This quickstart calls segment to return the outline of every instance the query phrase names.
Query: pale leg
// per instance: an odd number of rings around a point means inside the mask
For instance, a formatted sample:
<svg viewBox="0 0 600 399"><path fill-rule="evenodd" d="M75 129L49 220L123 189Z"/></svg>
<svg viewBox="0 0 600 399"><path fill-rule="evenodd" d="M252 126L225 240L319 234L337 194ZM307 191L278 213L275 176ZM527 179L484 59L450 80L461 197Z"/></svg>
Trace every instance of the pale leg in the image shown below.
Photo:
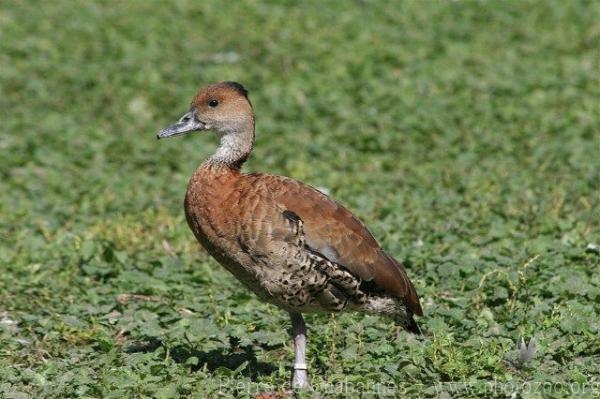
<svg viewBox="0 0 600 399"><path fill-rule="evenodd" d="M309 388L309 383L308 379L307 366L305 358L305 353L307 337L306 336L307 332L305 323L301 314L299 313L290 313L292 325L292 336L294 340L295 352L295 361L293 373L292 384L292 389L300 389Z"/></svg>

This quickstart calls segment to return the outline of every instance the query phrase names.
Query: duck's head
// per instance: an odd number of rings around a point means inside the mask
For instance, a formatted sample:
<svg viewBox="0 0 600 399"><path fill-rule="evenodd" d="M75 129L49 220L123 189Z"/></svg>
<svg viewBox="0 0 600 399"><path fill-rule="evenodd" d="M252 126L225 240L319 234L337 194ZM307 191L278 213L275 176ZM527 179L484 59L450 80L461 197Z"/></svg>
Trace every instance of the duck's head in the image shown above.
<svg viewBox="0 0 600 399"><path fill-rule="evenodd" d="M240 84L236 82L222 82L202 87L192 101L190 109L175 123L161 130L157 135L157 139L172 137L185 134L189 132L211 130L222 136L230 134L242 133L254 128L254 118L251 104L247 96L247 90Z"/></svg>

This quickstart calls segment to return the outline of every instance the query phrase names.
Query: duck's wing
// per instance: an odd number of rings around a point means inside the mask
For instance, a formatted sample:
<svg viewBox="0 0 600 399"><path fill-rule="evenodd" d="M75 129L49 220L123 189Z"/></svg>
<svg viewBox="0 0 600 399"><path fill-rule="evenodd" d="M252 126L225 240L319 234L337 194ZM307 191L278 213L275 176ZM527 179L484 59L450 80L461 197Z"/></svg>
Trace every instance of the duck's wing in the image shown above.
<svg viewBox="0 0 600 399"><path fill-rule="evenodd" d="M351 273L360 277L367 289L375 293L380 292L401 299L412 313L421 316L422 310L417 293L403 266L390 255L386 254L366 227L348 210L324 194L314 188L292 179L280 176L262 175L262 180L266 179L272 198L280 208L291 211L302 220L307 246L329 260L344 267Z"/></svg>

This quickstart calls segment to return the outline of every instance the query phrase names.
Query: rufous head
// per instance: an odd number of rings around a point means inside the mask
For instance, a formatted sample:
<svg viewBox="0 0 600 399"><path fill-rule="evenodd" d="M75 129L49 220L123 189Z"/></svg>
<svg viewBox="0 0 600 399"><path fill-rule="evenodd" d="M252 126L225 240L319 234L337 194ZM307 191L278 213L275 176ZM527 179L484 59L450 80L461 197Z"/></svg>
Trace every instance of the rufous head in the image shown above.
<svg viewBox="0 0 600 399"><path fill-rule="evenodd" d="M254 121L252 106L247 96L247 90L240 84L236 82L222 82L203 87L193 99L189 111L180 118L178 122L163 129L157 135L158 139L182 135L190 132L211 130L221 135L243 131L253 127Z"/></svg>

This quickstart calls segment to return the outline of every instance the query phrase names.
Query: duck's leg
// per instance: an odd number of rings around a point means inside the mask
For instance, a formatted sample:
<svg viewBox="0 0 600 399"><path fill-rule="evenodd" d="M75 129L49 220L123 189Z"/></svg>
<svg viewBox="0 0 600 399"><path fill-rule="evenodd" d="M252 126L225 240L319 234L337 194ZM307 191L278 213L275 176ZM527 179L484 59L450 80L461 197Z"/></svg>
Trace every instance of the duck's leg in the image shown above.
<svg viewBox="0 0 600 399"><path fill-rule="evenodd" d="M295 352L295 360L292 381L292 389L302 389L309 388L309 383L308 379L307 366L305 357L305 353L307 337L307 333L306 326L301 313L290 312L290 314L292 325L292 336L294 340Z"/></svg>

